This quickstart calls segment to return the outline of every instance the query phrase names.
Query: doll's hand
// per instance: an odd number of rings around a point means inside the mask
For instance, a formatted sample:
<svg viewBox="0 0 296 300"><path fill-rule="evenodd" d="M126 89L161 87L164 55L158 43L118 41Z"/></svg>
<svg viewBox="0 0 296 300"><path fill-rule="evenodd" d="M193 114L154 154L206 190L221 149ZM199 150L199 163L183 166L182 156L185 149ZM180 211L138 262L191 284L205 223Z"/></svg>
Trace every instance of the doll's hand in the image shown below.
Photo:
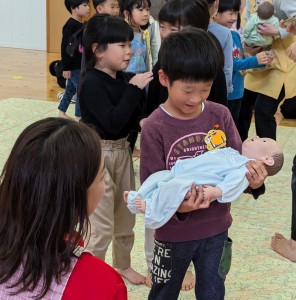
<svg viewBox="0 0 296 300"><path fill-rule="evenodd" d="M184 213L192 211L199 209L208 208L210 204L210 201L204 200L202 187L200 185L198 188L198 192L196 189L196 185L193 183L189 192L187 192L183 201L179 207L177 211L177 212L182 213Z"/></svg>
<svg viewBox="0 0 296 300"><path fill-rule="evenodd" d="M153 73L151 72L147 72L140 74L136 74L134 77L133 76L129 82L131 84L135 85L141 89L144 89L149 82L153 79Z"/></svg>
<svg viewBox="0 0 296 300"><path fill-rule="evenodd" d="M209 186L203 186L203 191L204 199L205 201L209 201L211 202L215 200L219 197L221 197L222 193L220 193L220 188Z"/></svg>
<svg viewBox="0 0 296 300"><path fill-rule="evenodd" d="M246 176L249 182L249 187L253 189L256 189L262 186L267 176L267 172L262 162L258 161L251 161L246 164L248 171L246 174Z"/></svg>

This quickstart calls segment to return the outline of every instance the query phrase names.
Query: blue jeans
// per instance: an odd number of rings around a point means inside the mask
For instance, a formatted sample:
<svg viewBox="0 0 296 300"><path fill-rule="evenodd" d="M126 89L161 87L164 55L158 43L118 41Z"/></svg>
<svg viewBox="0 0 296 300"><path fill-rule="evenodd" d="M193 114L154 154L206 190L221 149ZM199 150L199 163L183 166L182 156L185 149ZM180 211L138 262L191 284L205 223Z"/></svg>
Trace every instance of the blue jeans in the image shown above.
<svg viewBox="0 0 296 300"><path fill-rule="evenodd" d="M155 241L154 256L152 263L152 267L151 274L153 285L148 297L149 300L173 300L178 298L184 277L191 260L193 262L196 274L195 296L199 300L223 300L225 295L225 287L224 282L230 267L231 259L231 240L227 238L228 232L226 231L222 233L205 239L192 241L173 243Z"/></svg>
<svg viewBox="0 0 296 300"><path fill-rule="evenodd" d="M59 111L66 112L71 102L72 97L76 94L77 91L80 74L80 69L75 69L77 70L71 70L71 76L67 81L65 92L63 97L58 107ZM78 96L75 103L75 116L77 117L81 117L81 115Z"/></svg>

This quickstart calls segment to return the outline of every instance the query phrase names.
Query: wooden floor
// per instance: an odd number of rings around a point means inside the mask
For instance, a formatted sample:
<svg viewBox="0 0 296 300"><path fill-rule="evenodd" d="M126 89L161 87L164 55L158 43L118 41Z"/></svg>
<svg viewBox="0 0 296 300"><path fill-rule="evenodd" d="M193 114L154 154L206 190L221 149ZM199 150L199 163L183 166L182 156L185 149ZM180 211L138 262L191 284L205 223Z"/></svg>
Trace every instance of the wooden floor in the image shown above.
<svg viewBox="0 0 296 300"><path fill-rule="evenodd" d="M57 93L64 90L57 85L56 78L50 75L48 68L50 62L54 60L60 59L60 54L52 53L48 53L44 51L39 51L8 48L0 48L0 100L10 98L26 98L53 101L57 101ZM279 125L286 126L296 127L296 120L292 120L284 119L281 114L277 111L276 118Z"/></svg>
<svg viewBox="0 0 296 300"><path fill-rule="evenodd" d="M56 78L50 75L48 68L49 63L54 60L60 59L60 55L53 53L47 53L43 51L38 51L7 48L0 48L0 100L8 98L27 98L45 100L57 100L56 96L58 91L62 91L56 83Z"/></svg>

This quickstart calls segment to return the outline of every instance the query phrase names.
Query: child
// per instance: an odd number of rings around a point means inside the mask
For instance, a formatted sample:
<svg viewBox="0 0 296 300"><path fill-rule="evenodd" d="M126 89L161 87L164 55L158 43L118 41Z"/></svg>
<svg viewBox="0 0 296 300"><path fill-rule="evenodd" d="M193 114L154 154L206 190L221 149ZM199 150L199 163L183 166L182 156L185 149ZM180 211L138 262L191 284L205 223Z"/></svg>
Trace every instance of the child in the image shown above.
<svg viewBox="0 0 296 300"><path fill-rule="evenodd" d="M138 128L141 106L145 99L144 88L152 79L152 73L137 74L129 80L126 73L122 72L129 64L132 54L130 45L133 38L132 28L122 19L104 14L93 16L87 23L83 38L85 52L86 68L82 73L80 91L82 122L94 127L102 139L103 151L105 163L106 183L106 191L103 199L90 217L91 226L91 236L87 249L104 260L109 245L113 239L113 264L120 274L128 279L131 283L138 284L145 282L145 277L134 271L131 267L130 254L134 241L134 234L133 229L135 222L135 218L127 209L122 200L123 191L134 187L135 181L130 148L126 138L131 130Z"/></svg>
<svg viewBox="0 0 296 300"><path fill-rule="evenodd" d="M233 92L228 94L228 106L234 121L237 126L238 121L242 99L244 92L244 78L240 71L245 70L252 68L260 68L271 63L273 57L264 51L260 52L256 56L245 58L245 57L240 37L236 31L232 30L233 45L233 49L232 53L233 57L233 74L232 78L233 84ZM230 29L237 20L238 19L241 2L240 0L220 0L219 5L218 12L215 17L215 21L219 24L224 26Z"/></svg>
<svg viewBox="0 0 296 300"><path fill-rule="evenodd" d="M136 74L142 73L151 70L152 56L154 61L157 56L157 49L153 48L153 52L151 47L152 43L152 39L155 39L156 37L151 35L148 30L147 30L150 24L149 22L150 16L150 7L151 5L150 0L125 0L121 2L121 11L124 18L128 24L130 24L133 29L134 34L134 38L132 42L132 55L130 63L128 68L124 71Z"/></svg>
<svg viewBox="0 0 296 300"><path fill-rule="evenodd" d="M119 6L118 0L93 0L93 6L97 13L102 14L108 14L114 16L118 16L120 11Z"/></svg>
<svg viewBox="0 0 296 300"><path fill-rule="evenodd" d="M170 0L160 10L158 18L160 26L160 34L162 39L164 38L172 32L177 31L186 26L190 26L207 30L210 18L208 4L206 0ZM148 94L146 104L145 115L148 116L162 103L167 99L168 92L166 87L162 86L160 83L158 73L160 69L160 64L158 60L153 69L153 79L149 85ZM148 275L146 281L146 285L151 287L150 272L153 255L153 251L154 231L147 228L145 230L145 246L146 258L148 269ZM223 87L225 92L225 100L227 95L225 77L221 66L221 71L217 77L216 84L217 88L215 88L217 94L211 98L214 101L219 101L224 98L216 95L223 95ZM181 289L186 291L192 289L194 286L194 279L191 271L189 270L186 275ZM140 122L143 123L145 119Z"/></svg>
<svg viewBox="0 0 296 300"><path fill-rule="evenodd" d="M186 26L190 26L207 30L209 23L210 17L208 4L206 0L170 0L160 10L158 18L160 26L160 34L162 39L172 32L177 31ZM153 69L154 80L149 85L145 113L147 117L161 104L166 101L168 92L167 89L160 84L158 76L158 72L160 68L159 63L156 63ZM215 102L218 102L227 106L227 90L224 71L222 66L218 73L211 90L211 95L209 99Z"/></svg>
<svg viewBox="0 0 296 300"><path fill-rule="evenodd" d="M89 229L88 216L94 209L104 194L104 166L100 141L96 132L87 126L74 121L61 118L49 118L35 122L28 126L19 136L12 150L1 174L0 187L0 299L61 299L65 300L76 299L127 299L127 291L123 281L116 271L102 261L87 253L77 256L77 250L84 247L82 238Z"/></svg>
<svg viewBox="0 0 296 300"><path fill-rule="evenodd" d="M63 71L63 76L67 81L66 89L62 99L58 107L59 111L58 117L69 118L66 114L66 112L73 96L76 94L80 73L82 54L82 48L78 47L75 51L73 57L72 57L67 53L66 49L70 39L73 34L82 28L82 18L89 14L89 1L83 0L65 0L65 5L67 9L70 13L71 17L65 24L63 28L63 34L61 46L61 51ZM78 97L75 102L75 117L79 120L81 115L80 111Z"/></svg>
<svg viewBox="0 0 296 300"><path fill-rule="evenodd" d="M232 44L233 44L231 32L229 29L215 22L213 18L216 14L218 9L219 1L215 0L208 0L210 17L210 22L208 28L208 30L214 34L216 36L220 43L223 50L224 56L224 68L223 68L225 76L227 87L227 93L231 93L233 89L232 82L233 63L232 54Z"/></svg>
<svg viewBox="0 0 296 300"><path fill-rule="evenodd" d="M267 1L263 1L257 8L257 13L252 14L248 20L244 29L244 37L246 45L250 47L263 47L265 48L271 45L274 39L270 36L262 35L257 32L257 26L264 24L271 24L279 29L280 26L278 18L274 16L274 5Z"/></svg>
<svg viewBox="0 0 296 300"><path fill-rule="evenodd" d="M141 151L140 166L140 178L142 183L152 174L160 170L170 169L180 157L193 157L204 153L207 149L203 138L218 124L222 135L215 140L215 149L226 146L241 151L241 141L228 109L221 105L206 100L209 94L213 80L223 62L218 41L213 38L211 34L199 29L189 28L169 35L164 39L159 52L160 65L159 76L160 81L168 90L168 100L152 113L143 124L141 136L141 148L146 150ZM199 186L198 197L194 183L191 188L191 194L188 201L183 201L176 214L168 223L155 231L155 240L154 256L152 268L152 277L153 285L148 299L177 299L179 294L183 279L190 262L193 262L196 272L196 299L223 299L225 293L224 280L227 272L218 272L224 244L227 240L228 229L231 225L230 203L222 204L215 201L207 209L197 210L203 203L203 194ZM246 175L253 189L261 186L266 176L266 171L260 162L255 161L246 165L251 174Z"/></svg>
<svg viewBox="0 0 296 300"><path fill-rule="evenodd" d="M246 175L247 169L245 165L249 161L255 159L260 160L264 165L269 176L272 176L279 172L283 165L284 159L283 153L276 141L268 138L263 138L253 137L246 140L242 145L242 156L238 152L230 148L224 148L210 151L193 158L183 159L178 159L176 163L171 170L165 170L157 172L149 176L147 180L143 183L138 192L135 191L125 192L124 195L128 207L132 213L145 213L145 227L149 228L156 229L164 225L175 213L181 204L182 200L188 198L186 195L193 181L196 186L202 185L204 197L206 204L215 200L221 203L231 202L235 200L245 191L249 184Z"/></svg>

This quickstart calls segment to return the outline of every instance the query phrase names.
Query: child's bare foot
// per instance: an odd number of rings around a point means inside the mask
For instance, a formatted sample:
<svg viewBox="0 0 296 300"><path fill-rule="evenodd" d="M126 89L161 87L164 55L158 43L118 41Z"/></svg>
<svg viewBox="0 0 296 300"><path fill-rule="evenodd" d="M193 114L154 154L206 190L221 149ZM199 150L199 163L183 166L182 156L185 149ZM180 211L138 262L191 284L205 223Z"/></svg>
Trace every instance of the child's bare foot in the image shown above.
<svg viewBox="0 0 296 300"><path fill-rule="evenodd" d="M72 119L72 118L68 116L65 112L59 111L58 116L59 117L61 118Z"/></svg>
<svg viewBox="0 0 296 300"><path fill-rule="evenodd" d="M281 255L286 258L293 262L296 262L296 241L295 241L291 239L290 240L286 239L283 235L279 233L275 233L271 240L271 246L273 250Z"/></svg>
<svg viewBox="0 0 296 300"><path fill-rule="evenodd" d="M152 287L151 271L151 268L148 268L147 272L147 276L145 281L145 285L150 288Z"/></svg>
<svg viewBox="0 0 296 300"><path fill-rule="evenodd" d="M188 291L194 288L195 286L195 281L193 275L191 271L187 271L184 277L181 290L184 291Z"/></svg>
<svg viewBox="0 0 296 300"><path fill-rule="evenodd" d="M137 272L130 267L126 269L116 269L119 274L125 278L131 283L136 285L143 284L144 284L146 279L145 276L142 275Z"/></svg>
<svg viewBox="0 0 296 300"><path fill-rule="evenodd" d="M79 121L80 123L81 117L77 117L76 115L75 119L78 123Z"/></svg>

